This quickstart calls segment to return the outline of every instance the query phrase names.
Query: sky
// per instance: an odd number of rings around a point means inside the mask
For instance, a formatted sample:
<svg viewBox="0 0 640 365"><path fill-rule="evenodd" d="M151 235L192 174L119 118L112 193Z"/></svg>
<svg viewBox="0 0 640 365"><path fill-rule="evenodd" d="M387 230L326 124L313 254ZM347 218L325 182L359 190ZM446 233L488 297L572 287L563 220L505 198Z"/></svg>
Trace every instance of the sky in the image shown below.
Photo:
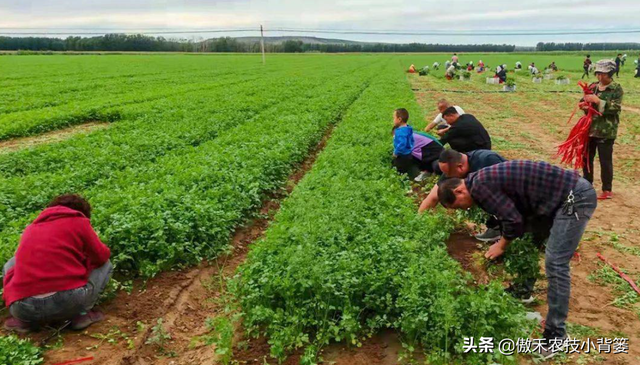
<svg viewBox="0 0 640 365"><path fill-rule="evenodd" d="M168 38L207 38L221 36L256 36L260 24L264 24L267 36L288 35L273 30L280 28L356 30L361 31L389 30L407 32L434 31L537 31L603 29L625 30L640 29L640 0L547 0L525 1L503 0L450 0L446 1L388 0L324 0L320 1L266 0L0 0L0 33L23 32L123 32L255 28L256 32L202 33L191 35L162 35ZM403 43L415 42L464 44L469 43L504 43L522 46L533 46L538 42L640 42L640 33L621 34L518 36L434 35L379 35L329 34L318 32L303 35L364 41Z"/></svg>

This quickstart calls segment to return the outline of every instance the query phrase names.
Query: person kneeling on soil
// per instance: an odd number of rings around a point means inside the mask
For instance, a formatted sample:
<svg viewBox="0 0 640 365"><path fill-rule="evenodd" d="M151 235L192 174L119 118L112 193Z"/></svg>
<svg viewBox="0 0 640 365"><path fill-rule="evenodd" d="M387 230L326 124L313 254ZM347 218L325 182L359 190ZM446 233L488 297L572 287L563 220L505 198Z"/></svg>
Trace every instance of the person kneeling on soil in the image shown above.
<svg viewBox="0 0 640 365"><path fill-rule="evenodd" d="M444 149L438 140L424 133L415 132L413 133L414 145L412 152L412 156L417 167L421 172L414 180L417 182L423 181L424 179L432 174L436 174L440 173L438 159L441 153Z"/></svg>
<svg viewBox="0 0 640 365"><path fill-rule="evenodd" d="M92 309L109 281L112 271L109 248L101 242L90 223L91 208L88 202L80 196L68 194L56 197L24 231L14 257L5 264L3 270L4 300L12 317L5 322L4 329L24 333L42 326L70 321L72 329L81 330L104 318L103 314Z"/></svg>
<svg viewBox="0 0 640 365"><path fill-rule="evenodd" d="M438 196L442 206L453 209L469 209L475 204L488 213L498 217L503 229L503 237L488 249L485 255L486 259L493 260L501 256L511 241L524 235L526 230L525 219L532 217L549 219L551 223L545 253L545 264L548 283L547 301L548 309L543 336L546 344L540 349L540 353L546 360L555 354L548 345L551 340L562 340L566 338L565 320L568 314L571 284L570 277L570 261L597 206L596 192L589 182L573 171L554 166L545 162L514 160L495 165L470 174L464 179L453 178L444 181L439 185Z"/></svg>
<svg viewBox="0 0 640 365"><path fill-rule="evenodd" d="M449 127L449 125L443 117L442 113L447 109L452 106L449 102L445 99L440 99L437 104L437 108L439 113L432 122L431 122L425 127L424 131L427 132L431 131L433 128L437 128L437 130L445 129ZM465 113L463 109L456 105L452 105L457 110L459 115L464 115Z"/></svg>
<svg viewBox="0 0 640 365"><path fill-rule="evenodd" d="M450 126L444 129L438 130L437 133L442 136L440 142L443 146L448 143L452 149L463 153L481 149L491 150L491 140L489 135L484 127L473 115L469 114L460 115L458 111L455 107L449 107L442 113L443 117Z"/></svg>
<svg viewBox="0 0 640 365"><path fill-rule="evenodd" d="M506 161L506 159L497 153L490 150L477 150L466 153L461 153L452 149L446 149L439 155L439 169L442 174L439 183L449 178L465 178L469 173L476 172L486 167L492 166ZM479 240L485 242L494 242L501 238L500 224L495 217L491 216L486 221L487 230L484 232L475 236ZM432 189L427 197L422 202L419 208L419 213L435 208L438 203L438 185L436 184Z"/></svg>
<svg viewBox="0 0 640 365"><path fill-rule="evenodd" d="M445 76L447 80L451 80L455 77L456 71L456 64L454 63L455 64L451 64L446 70Z"/></svg>
<svg viewBox="0 0 640 365"><path fill-rule="evenodd" d="M502 65L497 68L495 77L499 79L499 83L501 84L506 82L507 78L507 72L506 65Z"/></svg>

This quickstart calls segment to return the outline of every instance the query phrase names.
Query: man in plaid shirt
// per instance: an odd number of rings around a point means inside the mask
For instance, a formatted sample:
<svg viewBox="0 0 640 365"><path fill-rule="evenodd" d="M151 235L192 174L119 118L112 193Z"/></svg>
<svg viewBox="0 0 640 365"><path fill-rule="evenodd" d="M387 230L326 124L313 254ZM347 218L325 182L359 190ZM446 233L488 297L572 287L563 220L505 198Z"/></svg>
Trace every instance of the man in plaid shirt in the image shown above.
<svg viewBox="0 0 640 365"><path fill-rule="evenodd" d="M591 184L575 172L554 166L545 162L514 160L488 167L468 175L464 180L455 178L446 180L439 184L438 197L443 206L454 209L467 209L476 204L482 209L498 218L502 224L503 236L498 242L491 246L484 257L494 259L502 255L511 241L524 235L526 230L525 221L532 218L553 220L545 252L546 275L548 280L548 303L549 309L543 335L547 340L566 338L565 321L568 313L570 293L570 261L579 243L588 223L597 205L596 193ZM553 352L542 353L545 358L553 356Z"/></svg>

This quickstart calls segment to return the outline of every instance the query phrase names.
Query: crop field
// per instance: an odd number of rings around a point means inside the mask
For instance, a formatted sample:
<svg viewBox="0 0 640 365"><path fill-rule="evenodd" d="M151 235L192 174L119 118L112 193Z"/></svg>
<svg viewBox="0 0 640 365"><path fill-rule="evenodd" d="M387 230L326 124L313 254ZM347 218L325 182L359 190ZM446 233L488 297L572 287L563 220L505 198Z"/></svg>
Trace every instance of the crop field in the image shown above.
<svg viewBox="0 0 640 365"><path fill-rule="evenodd" d="M108 319L80 333L62 331L38 349L14 337L1 336L0 360L25 358L20 364L57 363L91 356L94 364L411 364L534 364L530 356L504 356L498 353L463 353L463 337L526 338L540 334L538 326L523 318L527 310L546 314L546 282L543 277L536 286L537 302L525 308L502 290L518 262L487 263L482 255L486 247L470 239L472 216L439 210L419 216L416 207L435 182L411 183L391 168L391 118L394 108L407 107L414 129L422 129L436 114L435 102L444 97L477 117L489 131L496 150L506 157L558 162L554 150L570 131L567 121L581 95L579 87L583 54L461 54L461 63L482 60L492 68L506 62L511 72L518 60L526 69L508 74L517 84L516 92L502 92L502 85L488 85L484 79L493 75L472 73L470 80L445 80L443 66L426 76L405 73L411 63L419 68L449 59L446 54L350 55L272 55L264 66L257 55L158 55L0 56L0 264L12 257L22 232L54 196L70 192L83 194L93 206L92 224L111 251L116 273L101 307ZM568 322L570 335L580 338L629 337L629 355L571 354L555 360L556 364L639 364L640 297L614 272L595 258L599 251L635 279L640 279L640 222L634 217L640 209L640 146L640 79L633 79L633 54L618 79L625 91L622 121L614 153L616 199L599 205L572 265L572 298ZM535 84L525 67L533 61L541 70L554 60L560 69L551 79ZM47 330L28 336L36 345L52 333ZM570 79L569 85L557 85L554 79L561 75ZM532 253L543 269L543 253ZM606 55L593 53L594 61Z"/></svg>

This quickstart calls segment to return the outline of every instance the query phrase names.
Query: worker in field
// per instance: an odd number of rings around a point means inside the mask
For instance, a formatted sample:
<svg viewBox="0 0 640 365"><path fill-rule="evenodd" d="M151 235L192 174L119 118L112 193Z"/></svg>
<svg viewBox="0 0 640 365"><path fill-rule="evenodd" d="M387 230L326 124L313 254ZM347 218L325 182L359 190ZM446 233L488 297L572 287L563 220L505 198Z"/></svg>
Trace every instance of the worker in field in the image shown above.
<svg viewBox="0 0 640 365"><path fill-rule="evenodd" d="M496 72L495 77L499 79L501 84L506 82L507 78L507 70L506 65L500 65L496 70Z"/></svg>
<svg viewBox="0 0 640 365"><path fill-rule="evenodd" d="M453 178L445 180L439 185L438 196L442 206L453 209L470 209L474 204L495 217L500 221L502 229L502 238L487 250L485 257L491 261L501 257L510 242L525 235L527 219L550 221L549 235L545 252L545 263L548 286L547 296L548 310L543 335L545 344L539 353L547 360L555 354L548 344L553 340L563 340L567 336L565 322L568 314L571 284L570 275L570 261L597 206L596 193L590 183L573 171L554 166L545 162L515 160L498 164L470 174L464 179Z"/></svg>
<svg viewBox="0 0 640 365"><path fill-rule="evenodd" d="M445 119L443 118L442 113L448 108L452 106L450 102L445 99L441 99L437 102L436 106L439 112L435 119L426 126L424 131L428 132L435 128L439 130L445 129L449 127L449 125ZM458 111L459 115L464 115L465 113L463 109L456 105L452 105Z"/></svg>
<svg viewBox="0 0 640 365"><path fill-rule="evenodd" d="M635 78L640 78L640 55L637 60L635 60L636 67L636 71Z"/></svg>
<svg viewBox="0 0 640 365"><path fill-rule="evenodd" d="M104 318L103 314L93 309L100 295L104 291L112 273L109 248L101 242L90 223L91 208L88 202L78 195L63 195L54 199L24 231L14 257L3 266L3 298L11 316L4 324L5 329L22 333L48 325L70 321L70 329L81 330Z"/></svg>
<svg viewBox="0 0 640 365"><path fill-rule="evenodd" d="M452 63L456 63L455 64L459 63L459 59L457 55L457 53L454 53L451 59Z"/></svg>
<svg viewBox="0 0 640 365"><path fill-rule="evenodd" d="M444 149L438 140L433 137L423 133L415 132L413 133L414 145L412 152L412 156L417 167L421 172L418 176L413 179L417 182L421 182L430 175L440 173L438 162L439 155Z"/></svg>
<svg viewBox="0 0 640 365"><path fill-rule="evenodd" d="M519 61L517 61L515 65L515 68L519 70L522 69L522 63Z"/></svg>
<svg viewBox="0 0 640 365"><path fill-rule="evenodd" d="M448 67L446 71L445 76L447 80L451 80L455 77L456 73L456 64L454 63Z"/></svg>
<svg viewBox="0 0 640 365"><path fill-rule="evenodd" d="M449 107L442 113L443 117L450 126L438 132L442 135L440 142L443 146L449 144L452 149L463 153L482 149L491 150L491 140L489 134L481 123L472 114L465 114L461 115L455 107Z"/></svg>
<svg viewBox="0 0 640 365"><path fill-rule="evenodd" d="M538 69L535 65L535 63L531 63L530 67L529 65L529 70L531 75L535 75L539 74L539 70Z"/></svg>
<svg viewBox="0 0 640 365"><path fill-rule="evenodd" d="M480 73L484 72L485 68L485 65L483 61L481 60L479 60L477 72Z"/></svg>
<svg viewBox="0 0 640 365"><path fill-rule="evenodd" d="M548 69L549 69L555 72L558 71L558 67L556 65L554 60L548 67Z"/></svg>
<svg viewBox="0 0 640 365"><path fill-rule="evenodd" d="M590 75L590 73L592 62L590 58L590 55L587 55L583 63L583 73L581 79L584 79L585 75L588 78Z"/></svg>
<svg viewBox="0 0 640 365"><path fill-rule="evenodd" d="M432 66L432 67L434 70L438 70L440 65L438 62L434 62Z"/></svg>
<svg viewBox="0 0 640 365"><path fill-rule="evenodd" d="M597 62L595 72L598 82L589 85L594 94L584 96L584 100L590 103L602 114L593 116L589 136L588 157L584 164L583 175L588 182L593 182L594 161L597 152L599 157L602 183L602 192L597 198L601 200L612 198L613 168L613 147L617 134L624 92L621 85L613 80L613 76L617 71L617 66L613 60L602 60Z"/></svg>
<svg viewBox="0 0 640 365"><path fill-rule="evenodd" d="M506 161L506 159L494 151L488 150L477 150L465 153L461 153L452 149L445 149L440 155L438 161L439 171L442 175L439 182L441 182L448 178L464 178L469 174L480 170L486 167L492 166ZM499 221L494 216L489 216L485 224L487 228L484 232L474 236L477 239L484 242L494 242L501 238L501 233ZM422 202L419 208L419 213L423 213L427 210L435 208L438 203L438 185L436 184L431 190L428 196Z"/></svg>
<svg viewBox="0 0 640 365"><path fill-rule="evenodd" d="M394 138L394 149L393 164L399 172L407 174L409 178L417 181L421 181L429 175L438 172L438 166L437 162L439 155L443 148L439 141L428 135L419 133L415 133L410 125L408 125L409 115L407 109L397 109L394 113L394 119L392 131Z"/></svg>
<svg viewBox="0 0 640 365"><path fill-rule="evenodd" d="M616 58L615 59L616 70L615 73L616 77L619 77L619 74L622 62L622 54L618 54Z"/></svg>
<svg viewBox="0 0 640 365"><path fill-rule="evenodd" d="M444 69L445 71L448 70L452 63L448 60L446 62L445 60Z"/></svg>
<svg viewBox="0 0 640 365"><path fill-rule="evenodd" d="M408 71L410 73L415 73L416 71L415 65L413 64L411 64Z"/></svg>

